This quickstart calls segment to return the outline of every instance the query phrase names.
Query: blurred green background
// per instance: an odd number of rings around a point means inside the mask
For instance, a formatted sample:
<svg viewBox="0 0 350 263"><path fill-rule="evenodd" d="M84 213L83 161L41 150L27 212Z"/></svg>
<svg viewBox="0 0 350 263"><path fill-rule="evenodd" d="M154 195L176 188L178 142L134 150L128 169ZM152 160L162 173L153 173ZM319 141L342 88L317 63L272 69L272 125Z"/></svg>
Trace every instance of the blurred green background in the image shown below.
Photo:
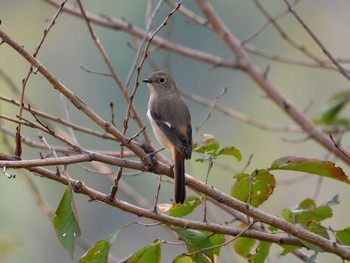
<svg viewBox="0 0 350 263"><path fill-rule="evenodd" d="M84 21L67 14L62 14L49 34L38 56L43 65L106 120L111 120L109 102L114 102L118 128L122 129L121 124L125 116L126 104L118 88L111 78L88 73L81 69L80 65L99 72L107 72L107 68L91 39ZM71 262L70 256L59 243L51 222L40 209L20 170L9 170L17 175L16 179L9 180L4 176L0 177L0 262ZM222 146L232 145L240 149L244 157L241 163L227 159L214 166L209 179L209 184L229 193L233 175L245 166L251 153L253 158L247 172L267 167L280 156L295 155L325 159L327 154L321 147L300 133L285 133L262 130L215 111L193 140L199 141L202 134L210 133L220 141ZM180 87L213 101L226 85L229 91L219 102L264 123L294 124L243 72L215 67L158 49L153 48L149 58L160 68L170 72ZM301 109L307 109L307 115L314 119L319 116L324 102L337 91L348 89L349 83L338 72L274 62L252 55L255 62L263 69L270 67L268 77L280 91ZM336 5L326 0L301 1L297 10L328 49L337 57L345 57L350 53L349 2L339 0ZM32 53L57 9L43 1L0 0L1 29ZM139 218L102 204L91 202L84 196L76 195L77 208L84 238L93 243L105 238L118 227ZM213 32L190 22L181 13L176 13L167 27L159 35L171 37L173 42L228 58L233 58L229 50ZM279 217L281 209L295 205L305 198L315 196L319 181L316 176L305 175L299 179L300 173L276 173L277 185L273 196L260 208ZM242 41L257 30L266 20L251 1L241 0L235 1L221 0L212 2L218 13L236 36ZM125 82L136 53L128 44L134 45L132 37L124 32L94 26L96 31L120 78ZM147 1L111 0L87 1L83 4L89 12L123 19L141 28L145 27L145 12ZM114 255L121 259L156 239L175 240L163 227L144 227L135 225L127 228L120 233L111 250ZM40 74L32 75L27 86L26 95L36 108L65 119L63 104L57 92ZM316 200L320 205L339 193L341 204L334 208L334 218L326 222L335 229L347 228L349 212L346 200L350 199L349 187L342 183L324 179ZM3 43L0 47L0 67L19 88L30 66L7 45ZM302 54L286 43L271 25L249 43L277 54L305 58ZM122 178L152 203L155 194L157 177L150 174ZM322 57L321 52L295 20L289 15L278 21L290 35ZM70 175L105 193L109 192L111 183L102 176L88 173L77 167L68 167ZM64 191L64 186L35 176L35 182L43 195L52 207L56 208ZM94 138L76 132L78 140L83 147L110 150L120 149L118 143ZM149 94L145 84L141 84L134 101L149 131L149 124L145 113ZM198 126L209 109L186 99L190 108L194 127ZM193 160L187 164L189 174L204 180L207 166L193 161L199 157L194 154ZM183 246L163 245L163 262L170 262L176 256L185 251ZM101 131L77 110L70 106L70 115L72 122ZM285 9L283 1L260 1L273 15L278 14ZM19 99L18 95L0 78L0 95ZM169 203L173 185L163 182L160 201ZM0 113L15 117L18 108L0 101ZM172 8L164 3L154 21L154 29ZM23 159L39 158L37 151L24 146ZM141 80L154 70L147 62L141 71ZM184 1L185 6L202 16L194 1ZM24 127L24 133L37 141L37 132ZM229 259L230 251L223 249L222 262L233 262ZM78 246L73 261L76 262L85 251ZM297 262L294 256L279 258L279 262ZM329 255L321 255L320 259L327 263L336 258ZM139 129L132 123L127 136L135 134ZM219 212L220 223L230 219L229 215ZM336 163L349 175L349 167L340 162ZM271 255L275 260L282 250L277 247ZM11 153L0 140L0 151ZM346 147L350 140L346 134L341 142ZM122 193L118 193L118 198L133 202ZM14 125L4 121L5 126L14 130ZM288 179L299 178L296 183L287 183ZM301 141L296 143L286 142L285 139ZM57 144L47 136L49 143Z"/></svg>

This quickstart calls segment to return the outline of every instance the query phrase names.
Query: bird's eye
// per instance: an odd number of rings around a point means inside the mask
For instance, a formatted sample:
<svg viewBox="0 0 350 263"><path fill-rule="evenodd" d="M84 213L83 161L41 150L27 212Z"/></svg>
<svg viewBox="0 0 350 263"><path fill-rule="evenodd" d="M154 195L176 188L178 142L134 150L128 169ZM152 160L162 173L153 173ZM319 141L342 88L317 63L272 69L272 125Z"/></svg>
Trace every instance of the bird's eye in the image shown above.
<svg viewBox="0 0 350 263"><path fill-rule="evenodd" d="M159 80L160 83L162 84L166 82L166 79L163 77L162 76Z"/></svg>

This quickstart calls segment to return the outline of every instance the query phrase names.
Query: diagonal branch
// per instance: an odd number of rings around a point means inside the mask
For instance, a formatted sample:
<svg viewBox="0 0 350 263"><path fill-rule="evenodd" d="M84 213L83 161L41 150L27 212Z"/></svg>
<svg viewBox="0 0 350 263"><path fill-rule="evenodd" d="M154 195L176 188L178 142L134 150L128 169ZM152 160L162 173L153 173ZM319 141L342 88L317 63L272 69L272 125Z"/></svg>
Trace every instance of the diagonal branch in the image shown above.
<svg viewBox="0 0 350 263"><path fill-rule="evenodd" d="M136 169L142 171L147 171L142 163L142 162L135 161L118 158L113 157L94 152L90 152L92 153L88 153L77 155L64 157L50 158L41 159L25 160L0 161L0 166L2 167L19 169L20 168L31 168L41 166L46 166L65 165L86 162L97 161L113 165L122 166L127 168ZM0 153L0 160L5 159L4 154Z"/></svg>
<svg viewBox="0 0 350 263"><path fill-rule="evenodd" d="M59 6L54 16L51 20L48 26L44 31L44 33L39 43L34 52L33 57L36 58L38 54L40 49L44 42L49 32L54 25L58 16L61 12L67 0L64 0ZM20 96L20 101L19 112L18 114L21 119L23 115L23 108L25 95L26 85L32 73L36 74L37 70L37 68L33 65L31 65L28 72L26 76L22 81L22 88ZM21 138L21 124L19 123L17 127L16 140L16 145L15 154L17 158L21 158L22 153Z"/></svg>
<svg viewBox="0 0 350 263"><path fill-rule="evenodd" d="M70 90L62 83L50 72L35 58L31 54L25 50L25 48L9 37L4 31L0 30L0 37L4 43L6 43L14 49L28 61L33 67L37 68L40 73L53 85L53 87L63 94L76 108L82 112L88 117L96 124L108 133L112 134L118 141L127 147L132 151L147 165L152 165L152 161L150 157L137 145L124 136L120 131L109 122L106 121L97 114L90 108L75 94Z"/></svg>
<svg viewBox="0 0 350 263"><path fill-rule="evenodd" d="M157 36L152 40L152 44L185 57L195 59L207 63L212 64L218 67L237 68L241 66L232 59L223 58L212 54L187 47L179 44L175 44L163 38ZM108 17L103 17L92 14L87 12L87 17L91 22L111 29L124 31L125 32L140 39L144 37L147 32L130 23L124 20ZM65 5L63 11L75 16L81 17L80 10L70 5ZM55 6L57 6L60 4L55 0L45 0L46 2Z"/></svg>
<svg viewBox="0 0 350 263"><path fill-rule="evenodd" d="M267 79L262 71L255 65L236 38L220 18L217 14L208 0L196 0L196 2L208 19L214 30L228 46L240 62L241 69L249 75L283 111L291 118L312 138L328 150L350 165L350 159L336 148L331 140L319 129L314 125L310 119L291 102L279 92L277 88Z"/></svg>
<svg viewBox="0 0 350 263"><path fill-rule="evenodd" d="M336 59L331 53L323 44L321 41L315 34L307 25L290 4L288 0L284 0L285 4L287 5L288 9L302 26L305 30L317 44L321 49L323 52L333 63L339 70L339 71L346 79L350 81L350 76L346 69L343 68Z"/></svg>
<svg viewBox="0 0 350 263"><path fill-rule="evenodd" d="M78 1L79 8L82 16L85 20L90 34L96 46L104 60L107 66L112 77L119 87L125 99L130 105L131 110L134 115L134 119L141 129L144 125L140 116L135 106L132 102L129 96L126 86L123 84L115 70L110 60L95 31L92 26L91 22L87 16L86 12L82 5L81 1ZM143 135L147 143L150 144L151 141L146 131L144 129L143 134Z"/></svg>
<svg viewBox="0 0 350 263"><path fill-rule="evenodd" d="M218 202L229 207L237 210L251 217L255 220L274 226L290 234L294 237L266 233L250 229L245 232L243 236L276 243L281 244L287 244L300 246L301 244L298 239L302 239L318 246L325 251L335 254L346 259L350 259L350 251L346 247L317 235L285 221L281 219L263 212L243 202L237 200L196 179L186 175L186 180L191 187L195 190L203 193L209 196ZM217 233L221 233L234 236L241 233L242 229L229 226L225 226L220 224L203 222L173 217L136 206L117 199L113 200L109 199L109 196L93 189L83 183L64 176L59 176L54 172L41 167L28 168L29 171L47 178L67 185L70 180L75 192L84 194L92 200L98 201L103 203L120 209L126 212L151 219L163 223L186 228L211 231ZM17 161L13 158L4 154L0 154L0 160L8 160ZM163 174L170 174L170 168Z"/></svg>
<svg viewBox="0 0 350 263"><path fill-rule="evenodd" d="M31 172L66 185L70 182L73 187L75 192L83 194L87 196L92 200L101 202L108 205L118 208L126 212L151 219L162 223L169 224L174 226L193 229L204 230L235 236L242 233L243 229L214 223L207 223L191 220L173 217L159 213L154 213L154 211L139 207L117 199L113 200L109 199L108 195L104 194L89 187L82 182L63 176L57 176L56 172L40 167L34 167L30 168L26 168ZM283 235L278 235L269 233L265 233L251 229L244 232L243 236L254 238L265 241L301 246L302 246L301 242L296 238ZM0 153L0 160L13 160L12 157Z"/></svg>
<svg viewBox="0 0 350 263"><path fill-rule="evenodd" d="M281 36L284 39L291 45L319 64L323 64L320 58L310 50L308 49L303 45L299 43L294 39L281 27L277 21L278 18L287 14L288 10L284 11L281 15L276 17L272 17L264 7L258 0L253 0L253 2L263 15L267 18L269 23L271 23ZM295 6L298 2L298 1L294 1L293 6Z"/></svg>

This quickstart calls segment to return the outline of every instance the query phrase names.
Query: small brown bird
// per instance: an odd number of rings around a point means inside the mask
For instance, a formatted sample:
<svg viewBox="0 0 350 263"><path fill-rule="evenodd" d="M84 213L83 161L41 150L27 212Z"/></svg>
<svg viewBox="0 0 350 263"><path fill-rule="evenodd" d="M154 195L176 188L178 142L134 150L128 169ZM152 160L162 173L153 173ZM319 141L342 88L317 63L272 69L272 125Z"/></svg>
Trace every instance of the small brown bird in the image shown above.
<svg viewBox="0 0 350 263"><path fill-rule="evenodd" d="M168 73L158 71L150 74L147 79L142 80L148 84L150 93L150 97L148 105L148 110L147 115L150 121L152 128L157 139L162 145L170 151L173 160L174 168L174 178L175 182L174 201L175 204L182 204L186 198L185 179L185 159L190 159L192 151L192 135L191 118L189 110L186 104L180 95L173 78Z"/></svg>

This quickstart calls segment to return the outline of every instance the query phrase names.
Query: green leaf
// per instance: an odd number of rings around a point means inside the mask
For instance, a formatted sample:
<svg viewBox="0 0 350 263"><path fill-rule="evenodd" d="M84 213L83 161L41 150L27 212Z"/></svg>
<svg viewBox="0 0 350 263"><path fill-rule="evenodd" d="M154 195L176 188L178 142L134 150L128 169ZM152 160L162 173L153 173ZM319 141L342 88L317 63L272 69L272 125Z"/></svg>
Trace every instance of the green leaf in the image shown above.
<svg viewBox="0 0 350 263"><path fill-rule="evenodd" d="M276 185L275 177L266 170L258 170L255 175L251 176L247 174L237 174L235 177L237 180L231 189L231 196L241 201L248 203L253 206L257 207L267 200L272 193Z"/></svg>
<svg viewBox="0 0 350 263"><path fill-rule="evenodd" d="M228 146L223 148L217 153L217 156L222 155L227 155L235 157L238 161L241 161L242 160L242 156L239 150L236 148L232 146Z"/></svg>
<svg viewBox="0 0 350 263"><path fill-rule="evenodd" d="M289 222L296 223L300 224L305 226L309 224L309 222L320 222L324 220L333 216L332 210L330 206L321 206L317 207L316 203L312 199L308 198L302 201L297 207L290 209L286 209L282 210L282 215L285 220Z"/></svg>
<svg viewBox="0 0 350 263"><path fill-rule="evenodd" d="M172 228L177 234L181 236L182 240L185 242L186 246L190 252L196 252L199 250L222 244L225 240L223 234L216 234L214 235L210 232L206 232L181 228ZM206 250L201 253L196 253L190 256L194 262L212 262L214 258L214 254L218 256L221 248L218 248L210 249Z"/></svg>
<svg viewBox="0 0 350 263"><path fill-rule="evenodd" d="M108 256L110 248L115 240L117 236L117 235L123 227L121 227L109 235L108 241L103 240L99 241L84 254L81 258L79 262L80 263L107 263L108 261Z"/></svg>
<svg viewBox="0 0 350 263"><path fill-rule="evenodd" d="M251 250L254 246L256 242L256 239L249 238L245 237L239 237L238 239L234 241L233 246L236 253L245 258L247 258L250 253Z"/></svg>
<svg viewBox="0 0 350 263"><path fill-rule="evenodd" d="M303 224L301 225L306 225L310 222L320 222L328 218L331 218L333 214L332 209L328 206L324 206L326 207L320 207L312 209L307 211L299 210L292 210L292 211L295 215L296 219L296 223Z"/></svg>
<svg viewBox="0 0 350 263"><path fill-rule="evenodd" d="M115 240L118 234L125 226L123 226L121 227L116 229L114 232L110 233L109 237L108 238L108 243L112 244Z"/></svg>
<svg viewBox="0 0 350 263"><path fill-rule="evenodd" d="M345 229L336 231L336 235L339 240L345 245L350 246L350 227L346 228Z"/></svg>
<svg viewBox="0 0 350 263"><path fill-rule="evenodd" d="M131 263L150 263L148 262L160 263L161 261L161 242L157 239L155 242L148 246L143 247L132 255L132 257L126 262Z"/></svg>
<svg viewBox="0 0 350 263"><path fill-rule="evenodd" d="M207 138L203 139L202 145L192 151L194 151L200 153L206 154L208 155L215 156L220 146L219 142L212 136L210 137L208 136Z"/></svg>
<svg viewBox="0 0 350 263"><path fill-rule="evenodd" d="M199 158L194 160L197 162L198 162L202 163L206 161L207 160L208 160L207 156L206 158Z"/></svg>
<svg viewBox="0 0 350 263"><path fill-rule="evenodd" d="M196 207L201 204L201 199L195 196L188 196L185 201L183 205L175 205L170 208L169 213L171 216L178 217L182 217L187 215L193 212Z"/></svg>
<svg viewBox="0 0 350 263"><path fill-rule="evenodd" d="M289 209L283 209L281 213L281 214L285 221L286 220L288 222L292 223L296 223L294 222L295 220L295 214Z"/></svg>
<svg viewBox="0 0 350 263"><path fill-rule="evenodd" d="M70 183L64 193L64 194L56 211L56 215L53 222L56 234L62 245L66 249L70 252L72 259L73 257L75 239L81 235L81 231L78 223L77 214L75 206L73 192Z"/></svg>
<svg viewBox="0 0 350 263"><path fill-rule="evenodd" d="M212 244L212 246L217 246L223 244L225 241L225 235L223 234L215 234L213 235L210 231L208 235L209 237L209 239ZM213 253L214 254L220 256L221 246L218 247L212 249Z"/></svg>
<svg viewBox="0 0 350 263"><path fill-rule="evenodd" d="M310 223L309 224L305 229L309 231L327 239L329 239L329 235L326 228L322 226L318 223L314 222ZM306 247L317 252L322 252L323 250L319 247L304 240L300 240Z"/></svg>
<svg viewBox="0 0 350 263"><path fill-rule="evenodd" d="M283 245L284 249L281 254L282 255L284 256L293 251L300 248L300 246L290 245Z"/></svg>
<svg viewBox="0 0 350 263"><path fill-rule="evenodd" d="M328 161L324 161L320 160L294 156L288 156L276 160L271 164L270 170L288 170L305 172L315 174L322 176L327 177L347 183L350 183L348 178L340 167L335 167L334 163Z"/></svg>
<svg viewBox="0 0 350 263"><path fill-rule="evenodd" d="M268 230L273 233L278 233L279 231L280 230L276 227L270 225L269 227L268 225Z"/></svg>
<svg viewBox="0 0 350 263"><path fill-rule="evenodd" d="M110 243L104 240L100 240L102 241L99 241L92 247L86 252L80 260L79 263L107 263L108 261L108 255L111 245Z"/></svg>
<svg viewBox="0 0 350 263"><path fill-rule="evenodd" d="M350 124L350 120L348 119L343 118L340 118L336 119L333 123L333 125L341 126L345 126Z"/></svg>
<svg viewBox="0 0 350 263"><path fill-rule="evenodd" d="M245 173L240 173L236 174L233 178L234 178L238 180L245 179L245 178L251 176L249 174Z"/></svg>
<svg viewBox="0 0 350 263"><path fill-rule="evenodd" d="M271 247L271 243L267 242L260 242L260 243L257 249L257 253L251 256L249 262L254 263L264 263L269 253L270 247Z"/></svg>
<svg viewBox="0 0 350 263"><path fill-rule="evenodd" d="M181 255L181 256L176 257L173 262L174 263L194 263L194 262L190 256L185 256Z"/></svg>
<svg viewBox="0 0 350 263"><path fill-rule="evenodd" d="M316 122L316 123L323 124L334 124L336 121L338 116L341 111L349 101L350 97L350 93L348 90L344 91L343 91L336 94L331 98L329 100L326 105L322 115L321 116Z"/></svg>
<svg viewBox="0 0 350 263"><path fill-rule="evenodd" d="M248 202L249 196L249 187L250 181L249 179L250 175L245 173L241 173L234 176L234 178L237 179L236 181L231 188L231 196L239 200L244 202Z"/></svg>
<svg viewBox="0 0 350 263"><path fill-rule="evenodd" d="M202 143L194 148L193 151L196 152L208 155L212 158L216 159L219 156L225 155L227 156L231 156L235 157L238 161L242 161L242 156L239 150L236 148L232 146L228 146L223 148L219 151L220 144L219 144L218 140L215 139L215 137L209 134L204 134L203 136ZM194 161L200 162L203 162L208 160L209 156L205 158L199 158Z"/></svg>
<svg viewBox="0 0 350 263"><path fill-rule="evenodd" d="M317 206L314 200L310 198L307 198L305 199L299 204L298 209L302 209L306 210L316 208Z"/></svg>

